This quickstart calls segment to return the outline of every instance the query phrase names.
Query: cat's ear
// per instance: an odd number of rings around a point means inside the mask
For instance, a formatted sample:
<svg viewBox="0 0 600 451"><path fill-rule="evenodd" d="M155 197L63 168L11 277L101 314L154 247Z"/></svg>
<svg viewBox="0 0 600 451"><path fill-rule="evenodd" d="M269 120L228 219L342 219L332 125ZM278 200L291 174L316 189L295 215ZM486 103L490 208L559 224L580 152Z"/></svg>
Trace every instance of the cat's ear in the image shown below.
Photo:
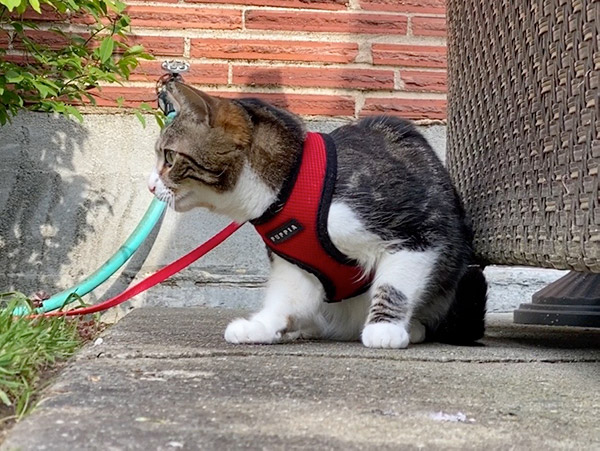
<svg viewBox="0 0 600 451"><path fill-rule="evenodd" d="M226 99L220 99L213 116L211 126L221 128L230 139L239 147L246 147L250 144L252 137L252 124L246 112L241 107Z"/></svg>
<svg viewBox="0 0 600 451"><path fill-rule="evenodd" d="M198 120L204 122L211 127L221 128L227 135L237 146L246 147L251 142L252 128L251 122L243 109L228 100L210 96L196 89L179 82L173 81L166 84L166 91L168 95L168 99L173 105L177 114L184 112L192 113L196 116Z"/></svg>
<svg viewBox="0 0 600 451"><path fill-rule="evenodd" d="M177 114L183 112L193 113L201 122L210 123L216 109L216 99L196 89L179 82L175 81L166 84L165 86L168 99L173 105Z"/></svg>

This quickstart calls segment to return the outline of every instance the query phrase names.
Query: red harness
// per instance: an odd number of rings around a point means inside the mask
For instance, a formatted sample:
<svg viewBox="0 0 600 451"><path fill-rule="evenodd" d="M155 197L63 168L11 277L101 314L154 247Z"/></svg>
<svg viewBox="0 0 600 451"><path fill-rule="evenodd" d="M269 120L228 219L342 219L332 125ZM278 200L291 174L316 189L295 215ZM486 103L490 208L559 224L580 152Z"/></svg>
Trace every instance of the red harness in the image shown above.
<svg viewBox="0 0 600 451"><path fill-rule="evenodd" d="M337 161L335 145L329 136L316 133L307 133L300 162L281 191L280 198L262 217L251 221L267 245L274 253L316 276L324 286L328 302L337 302L357 295L365 291L372 281L372 277L364 276L363 271L356 262L343 254L333 245L327 232L327 220L337 174Z"/></svg>

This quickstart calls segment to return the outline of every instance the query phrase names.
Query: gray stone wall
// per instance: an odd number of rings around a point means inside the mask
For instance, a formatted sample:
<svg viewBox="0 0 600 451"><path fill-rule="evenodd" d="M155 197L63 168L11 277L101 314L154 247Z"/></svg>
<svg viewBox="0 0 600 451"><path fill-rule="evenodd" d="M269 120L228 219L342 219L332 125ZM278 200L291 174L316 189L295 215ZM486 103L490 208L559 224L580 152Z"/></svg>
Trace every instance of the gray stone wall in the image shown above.
<svg viewBox="0 0 600 451"><path fill-rule="evenodd" d="M136 226L152 199L146 187L146 179L154 163L154 142L159 130L150 117L145 130L136 118L129 115L86 115L83 123L39 113L26 113L15 118L12 123L0 128L0 268L0 291L19 290L28 294L41 289L53 293L69 287L91 273L115 252ZM146 303L175 306L201 305L254 306L259 302L267 271L267 260L262 243L251 227L245 226L231 239L162 286L154 289L151 296L140 295L133 302L134 306ZM90 296L90 303L117 294L134 279L139 279L189 251L228 223L228 219L199 210L183 214L168 211L159 229L121 271ZM445 126L422 127L424 134L442 159L445 152ZM527 279L530 286L541 286L561 273L535 272ZM311 121L308 125L311 130L328 131L342 123ZM504 298L499 305L508 310L527 299L521 298L511 303ZM498 294L507 293L507 274L504 269ZM508 286L519 287L513 280ZM489 278L495 278L493 269Z"/></svg>

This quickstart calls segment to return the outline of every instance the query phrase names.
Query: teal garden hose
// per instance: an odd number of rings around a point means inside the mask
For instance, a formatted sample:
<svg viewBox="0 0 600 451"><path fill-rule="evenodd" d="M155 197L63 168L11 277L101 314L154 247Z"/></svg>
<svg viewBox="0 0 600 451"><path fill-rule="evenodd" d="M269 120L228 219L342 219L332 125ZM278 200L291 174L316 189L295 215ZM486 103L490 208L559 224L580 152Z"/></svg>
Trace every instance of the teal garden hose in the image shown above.
<svg viewBox="0 0 600 451"><path fill-rule="evenodd" d="M59 309L80 297L86 295L103 283L117 271L136 251L149 235L161 218L167 205L154 197L141 221L116 253L111 257L97 270L74 287L63 291L42 302L42 306L35 309L33 313L43 314ZM179 73L187 71L189 67L189 63L176 61L167 61L162 64L163 68L169 72L171 77L180 79ZM159 106L166 115L165 124L169 124L175 118L176 112L172 104L159 93ZM25 306L19 306L13 310L13 315L23 315L32 313L30 309ZM231 233L239 228L239 224L235 230L232 229Z"/></svg>
<svg viewBox="0 0 600 451"><path fill-rule="evenodd" d="M101 267L74 287L70 288L52 296L48 300L43 301L42 306L34 310L38 313L43 313L55 310L62 307L67 303L76 299L72 294L83 296L90 292L104 282L110 277L128 260L144 241L151 232L160 219L167 205L154 197L151 203L142 219L134 230L123 244L112 257L109 258ZM22 315L30 313L25 306L19 306L12 313L16 315Z"/></svg>

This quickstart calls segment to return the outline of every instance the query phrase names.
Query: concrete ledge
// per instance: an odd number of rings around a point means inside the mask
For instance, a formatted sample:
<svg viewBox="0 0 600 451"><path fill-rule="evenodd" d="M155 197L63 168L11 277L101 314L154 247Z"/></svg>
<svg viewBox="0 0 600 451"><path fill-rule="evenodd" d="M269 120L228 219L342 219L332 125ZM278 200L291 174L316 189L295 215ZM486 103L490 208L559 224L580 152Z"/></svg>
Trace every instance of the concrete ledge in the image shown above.
<svg viewBox="0 0 600 451"><path fill-rule="evenodd" d="M597 420L600 413L600 389L597 378L600 359L600 331L565 328L522 327L511 325L505 316L491 315L488 332L482 347L458 347L428 343L397 351L364 349L359 343L307 342L268 346L236 346L225 343L221 335L228 321L244 312L206 308L183 309L146 308L137 309L105 333L103 343L85 348L46 393L42 405L11 432L1 450L126 449L343 449L532 449L557 448L596 449L600 444Z"/></svg>
<svg viewBox="0 0 600 451"><path fill-rule="evenodd" d="M152 199L146 187L146 180L154 164L154 144L159 131L152 118L147 118L148 126L145 130L135 116L118 114L87 114L83 124L63 118L40 113L22 113L2 128L0 147L0 265L0 290L21 290L28 294L40 290L52 293L68 288L92 272L114 253L136 226ZM228 223L227 219L199 210L184 214L168 212L161 226L160 233L140 251L122 273L116 275L106 287L95 292L90 301L107 296L126 285L134 278L160 267L189 251ZM178 282L194 284L198 280L229 276L231 284L241 288L264 281L268 263L263 243L251 227L245 227L231 239L179 276ZM442 158L445 150L445 126L430 126L422 129ZM346 122L338 120L318 121L308 121L309 130L328 132ZM175 306L190 305L192 296L175 302Z"/></svg>

